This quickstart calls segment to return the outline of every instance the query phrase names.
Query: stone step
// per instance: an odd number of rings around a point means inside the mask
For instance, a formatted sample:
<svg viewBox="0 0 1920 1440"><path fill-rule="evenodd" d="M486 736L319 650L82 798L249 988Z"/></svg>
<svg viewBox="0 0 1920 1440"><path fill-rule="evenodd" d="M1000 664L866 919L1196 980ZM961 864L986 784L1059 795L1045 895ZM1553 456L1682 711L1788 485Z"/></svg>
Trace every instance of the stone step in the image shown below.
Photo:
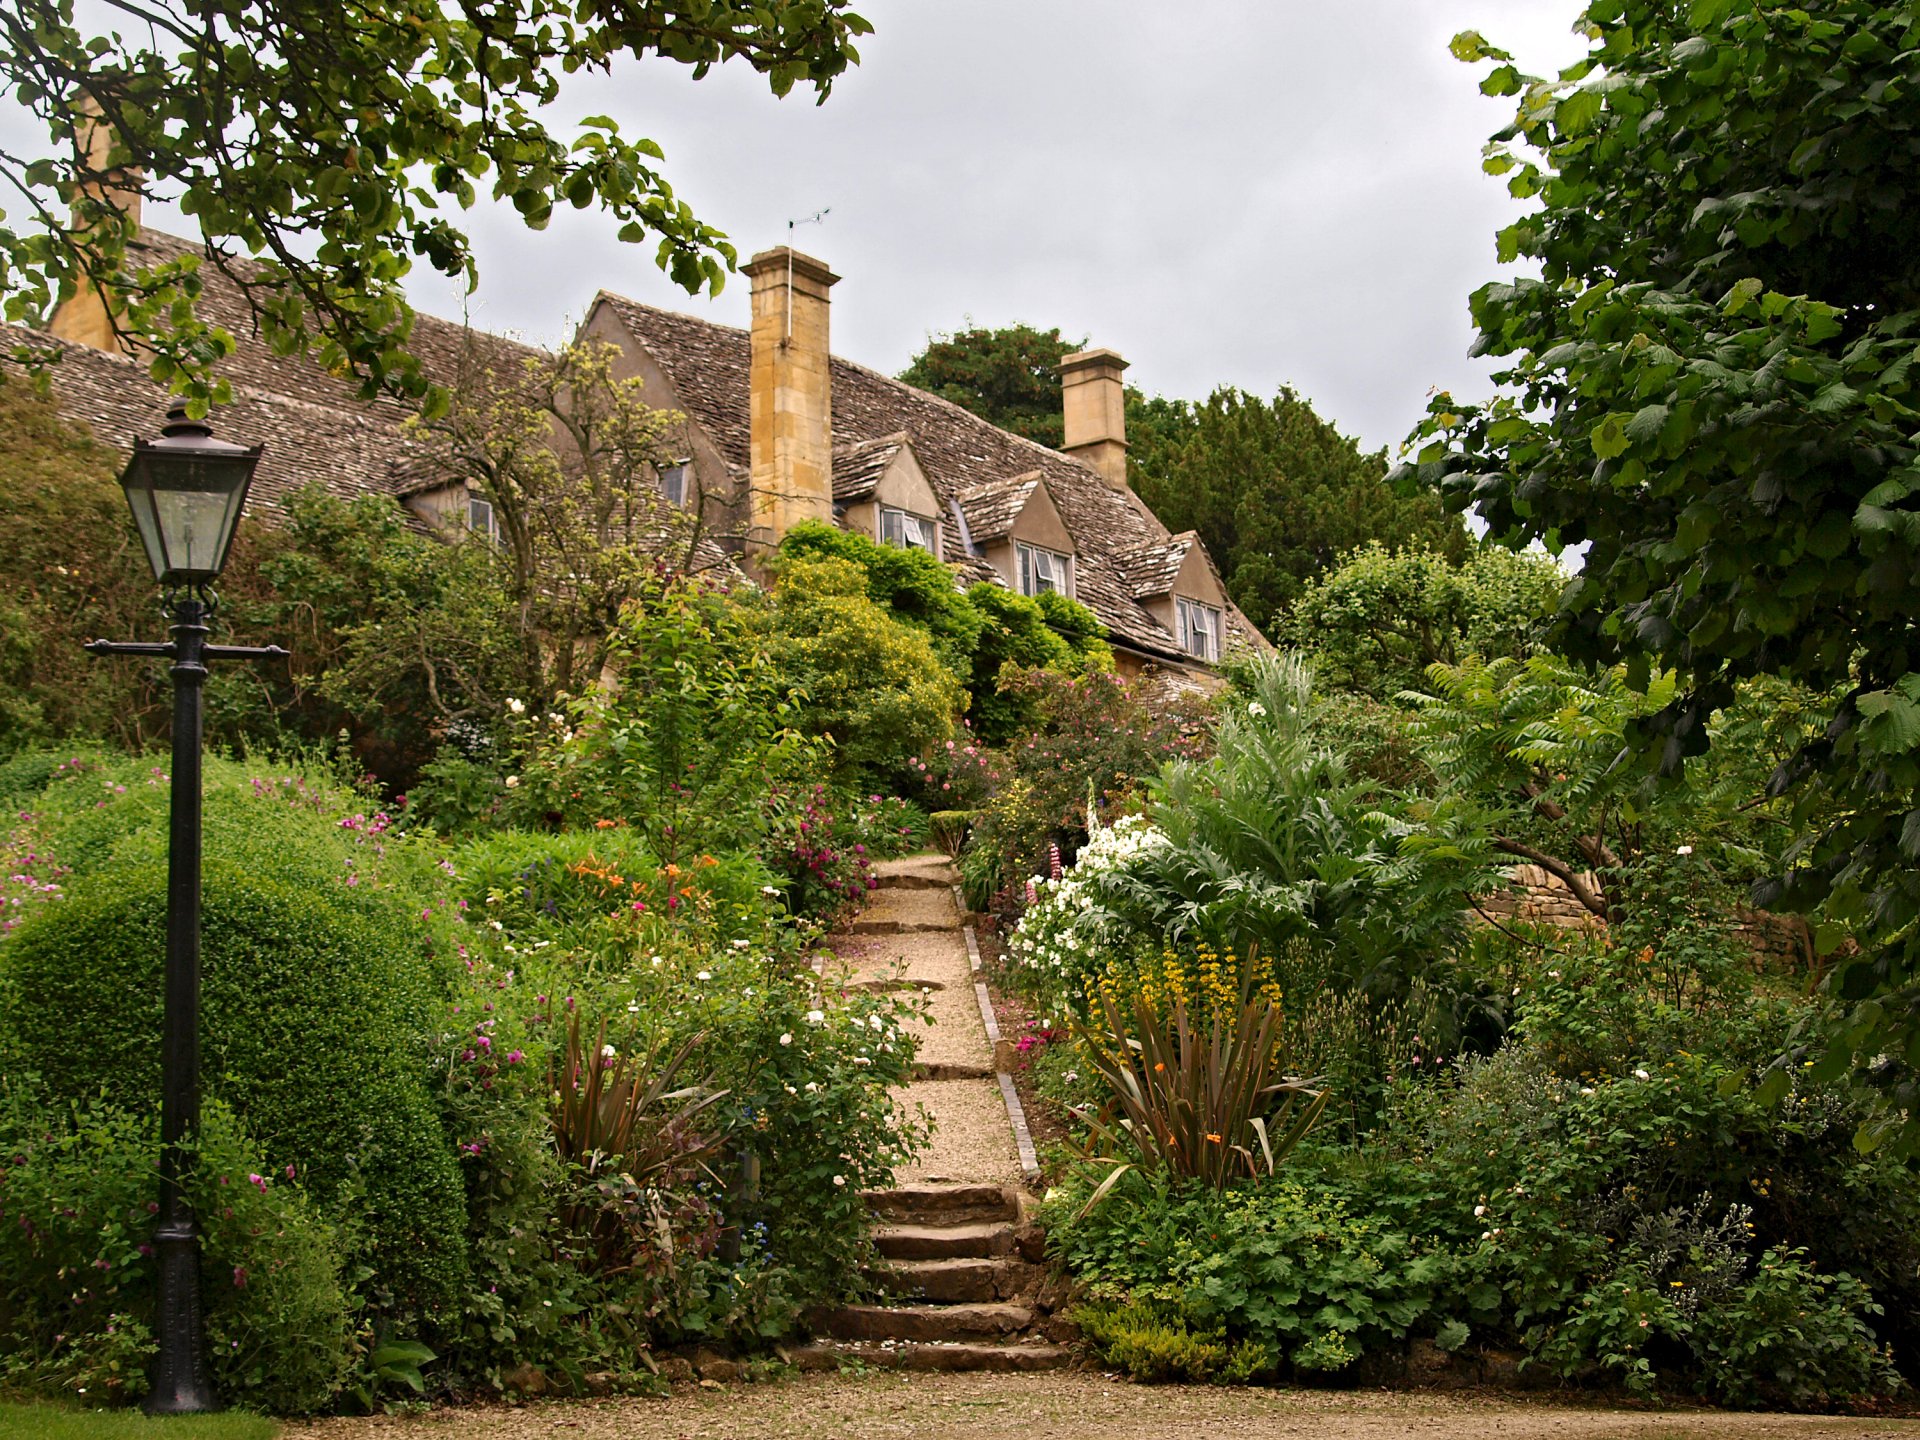
<svg viewBox="0 0 1920 1440"><path fill-rule="evenodd" d="M870 1210L880 1218L906 1226L981 1225L1019 1220L1018 1200L1004 1186L980 1183L931 1183L867 1192L864 1197Z"/></svg>
<svg viewBox="0 0 1920 1440"><path fill-rule="evenodd" d="M941 982L928 979L901 977L881 977L877 978L851 979L836 982L834 988L843 991L858 991L882 993L918 991L926 995L944 990L946 986Z"/></svg>
<svg viewBox="0 0 1920 1440"><path fill-rule="evenodd" d="M965 1258L957 1259L898 1262L873 1268L868 1276L881 1292L896 1299L938 1304L973 1304L1007 1301L1024 1291L1031 1292L1040 1282L1040 1268L1009 1258Z"/></svg>
<svg viewBox="0 0 1920 1440"><path fill-rule="evenodd" d="M955 882L940 875L923 872L905 872L880 875L878 890L923 890L950 889Z"/></svg>
<svg viewBox="0 0 1920 1440"><path fill-rule="evenodd" d="M799 1370L832 1370L847 1360L870 1366L916 1371L966 1372L971 1371L1040 1371L1064 1368L1072 1362L1071 1353L1063 1347L1045 1343L993 1344L941 1344L825 1341L791 1348L785 1352L791 1363Z"/></svg>
<svg viewBox="0 0 1920 1440"><path fill-rule="evenodd" d="M1015 1228L1009 1223L926 1225L892 1224L877 1228L874 1238L879 1255L889 1260L920 1260L999 1257L1011 1254L1015 1246Z"/></svg>
<svg viewBox="0 0 1920 1440"><path fill-rule="evenodd" d="M1027 1307L998 1302L900 1306L860 1305L841 1306L812 1316L812 1327L817 1335L828 1339L936 1343L968 1343L980 1341L1001 1341L1025 1331L1034 1323L1035 1313Z"/></svg>
<svg viewBox="0 0 1920 1440"><path fill-rule="evenodd" d="M948 932L957 930L957 926L947 921L861 915L845 927L845 933L853 935L895 935Z"/></svg>
<svg viewBox="0 0 1920 1440"><path fill-rule="evenodd" d="M995 1072L991 1065L983 1063L939 1062L917 1062L912 1069L912 1079L918 1081L942 1081L984 1079L992 1077Z"/></svg>

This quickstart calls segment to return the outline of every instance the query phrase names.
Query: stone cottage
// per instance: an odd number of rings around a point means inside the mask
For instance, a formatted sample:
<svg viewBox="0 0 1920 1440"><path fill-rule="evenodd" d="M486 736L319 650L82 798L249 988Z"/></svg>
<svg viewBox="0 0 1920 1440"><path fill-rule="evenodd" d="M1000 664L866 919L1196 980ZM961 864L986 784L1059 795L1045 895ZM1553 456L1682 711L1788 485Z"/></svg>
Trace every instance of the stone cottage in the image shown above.
<svg viewBox="0 0 1920 1440"><path fill-rule="evenodd" d="M954 567L957 584L997 583L1030 595L1055 590L1084 604L1104 626L1122 671L1198 680L1228 651L1267 643L1230 601L1196 533L1172 534L1128 486L1122 358L1099 348L1067 357L1062 367L1066 446L1058 452L1007 432L942 399L831 354L831 292L839 279L823 262L785 247L760 253L742 268L749 281L749 324L741 329L648 306L604 290L593 299L578 336L618 347L621 376L642 378L648 404L684 415L672 438L677 455L657 473L663 503L697 509L712 557L750 572L796 523L813 519L859 531L885 544L923 548ZM208 265L200 312L235 335L239 347L226 368L235 398L214 417L223 438L267 445L251 503L268 515L289 491L317 480L340 496L386 495L435 529L489 528L488 498L423 466L400 401L358 399L352 383L303 358L277 356L253 334L251 310L241 289ZM97 296L83 293L60 307L46 333L15 331L7 338L60 348L52 382L63 411L118 447L156 429L165 398L118 345ZM454 388L517 372L538 349L422 313L410 345L435 383ZM133 260L157 263L190 251L189 242L142 228Z"/></svg>

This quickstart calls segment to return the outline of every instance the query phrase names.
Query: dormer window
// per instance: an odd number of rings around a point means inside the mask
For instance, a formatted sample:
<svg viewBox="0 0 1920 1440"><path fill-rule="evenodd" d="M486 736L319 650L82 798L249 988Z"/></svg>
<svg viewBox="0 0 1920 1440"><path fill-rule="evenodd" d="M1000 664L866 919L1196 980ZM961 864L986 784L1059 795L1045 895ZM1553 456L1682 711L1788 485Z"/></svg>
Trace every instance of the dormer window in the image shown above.
<svg viewBox="0 0 1920 1440"><path fill-rule="evenodd" d="M469 491L467 499L467 527L469 531L485 536L489 540L498 542L499 534L497 519L491 502Z"/></svg>
<svg viewBox="0 0 1920 1440"><path fill-rule="evenodd" d="M937 524L932 518L917 515L902 509L882 506L879 511L879 530L882 543L902 548L916 548L938 555Z"/></svg>
<svg viewBox="0 0 1920 1440"><path fill-rule="evenodd" d="M1181 597L1175 597L1175 608L1179 643L1186 652L1206 662L1218 662L1220 655L1223 616L1221 609Z"/></svg>
<svg viewBox="0 0 1920 1440"><path fill-rule="evenodd" d="M1024 543L1015 543L1020 593L1031 597L1050 592L1071 598L1073 594L1072 556Z"/></svg>
<svg viewBox="0 0 1920 1440"><path fill-rule="evenodd" d="M660 468L658 472L660 490L665 499L674 506L684 506L686 502L690 460L680 460Z"/></svg>

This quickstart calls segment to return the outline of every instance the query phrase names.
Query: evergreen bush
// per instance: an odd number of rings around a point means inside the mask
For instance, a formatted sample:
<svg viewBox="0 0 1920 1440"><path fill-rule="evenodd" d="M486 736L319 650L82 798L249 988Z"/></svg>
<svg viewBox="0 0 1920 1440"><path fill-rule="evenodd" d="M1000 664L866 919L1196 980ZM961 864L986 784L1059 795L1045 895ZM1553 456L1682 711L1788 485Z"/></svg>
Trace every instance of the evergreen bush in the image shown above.
<svg viewBox="0 0 1920 1440"><path fill-rule="evenodd" d="M424 1047L436 985L433 933L413 890L394 881L383 817L336 820L305 802L306 783L241 788L236 767L210 766L202 911L202 1074L207 1096L231 1105L274 1168L297 1165L324 1201L358 1213L358 1240L382 1303L398 1314L431 1317L455 1294L463 1273L461 1181L424 1084ZM167 786L157 774L127 785L138 767L129 764L72 776L49 790L48 847L74 868L67 898L44 907L6 940L0 962L11 1004L0 1022L0 1053L42 1077L54 1095L142 1106L158 1093L166 896L164 853Z"/></svg>

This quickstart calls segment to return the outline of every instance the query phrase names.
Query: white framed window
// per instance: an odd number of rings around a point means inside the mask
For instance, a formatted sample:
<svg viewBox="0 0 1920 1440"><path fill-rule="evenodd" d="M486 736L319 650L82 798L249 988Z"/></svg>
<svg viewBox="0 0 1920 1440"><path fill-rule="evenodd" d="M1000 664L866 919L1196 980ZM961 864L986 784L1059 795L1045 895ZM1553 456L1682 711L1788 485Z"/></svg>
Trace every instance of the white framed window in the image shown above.
<svg viewBox="0 0 1920 1440"><path fill-rule="evenodd" d="M1022 594L1035 596L1048 591L1072 598L1073 593L1072 556L1022 543L1016 543L1019 587Z"/></svg>
<svg viewBox="0 0 1920 1440"><path fill-rule="evenodd" d="M1220 657L1223 615L1221 609L1181 597L1175 597L1175 606L1179 644L1190 654L1205 661L1217 662Z"/></svg>
<svg viewBox="0 0 1920 1440"><path fill-rule="evenodd" d="M498 523L492 503L469 490L467 497L467 527L469 531L483 535L490 540L497 541L499 537Z"/></svg>
<svg viewBox="0 0 1920 1440"><path fill-rule="evenodd" d="M916 548L937 554L938 550L937 524L933 519L917 515L898 508L881 507L879 514L880 539L882 543L903 548Z"/></svg>
<svg viewBox="0 0 1920 1440"><path fill-rule="evenodd" d="M691 466L689 460L682 460L660 467L658 474L661 493L668 502L676 506L685 506L687 499L688 480Z"/></svg>

